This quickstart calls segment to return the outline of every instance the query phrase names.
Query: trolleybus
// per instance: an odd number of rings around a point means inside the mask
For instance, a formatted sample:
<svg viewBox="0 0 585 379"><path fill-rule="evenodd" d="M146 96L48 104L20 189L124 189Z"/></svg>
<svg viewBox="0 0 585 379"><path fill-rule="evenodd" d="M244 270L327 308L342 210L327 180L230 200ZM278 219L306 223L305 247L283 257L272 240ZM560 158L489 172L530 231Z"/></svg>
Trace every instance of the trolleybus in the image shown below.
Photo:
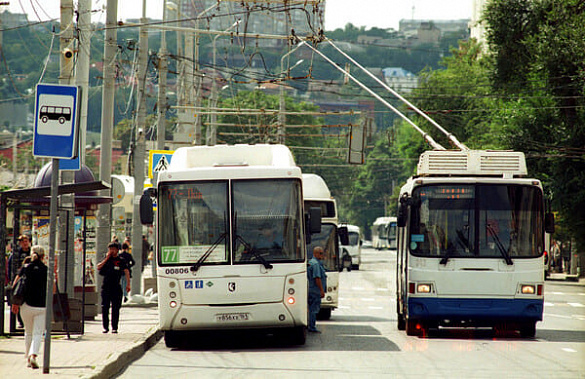
<svg viewBox="0 0 585 379"><path fill-rule="evenodd" d="M320 319L330 319L332 311L338 307L339 280L339 272L341 268L339 243L340 235L345 242L347 239L347 227L338 227L338 218L336 205L336 201L331 195L329 188L323 178L315 174L303 174L303 188L304 204L306 209L317 208L321 209L321 233L311 235L311 241L307 252L309 257L312 257L313 248L320 245L324 250L324 255L323 264L327 272L327 285L325 297L322 299L320 312L317 317Z"/></svg>
<svg viewBox="0 0 585 379"><path fill-rule="evenodd" d="M151 189L147 189L141 199L141 218L144 224L154 222L156 231L156 246L159 322L167 347L177 346L190 331L241 329L262 329L286 336L294 344L305 344L307 317L306 234L313 225L312 232L319 232L321 220L318 209L310 210L309 215L304 215L302 189L302 176L288 148L282 145L259 145L250 145L185 147L177 149L168 170L160 172ZM153 219L152 196L157 201L156 220Z"/></svg>
<svg viewBox="0 0 585 379"><path fill-rule="evenodd" d="M417 175L410 178L401 189L398 207L397 300L398 329L406 331L408 335L425 335L431 327L493 327L516 331L525 337L534 337L536 324L543 316L544 273L543 269L544 233L554 227L552 217L544 212L543 191L539 180L528 178L524 155L518 152L465 150L459 151L437 150L424 152L420 158Z"/></svg>

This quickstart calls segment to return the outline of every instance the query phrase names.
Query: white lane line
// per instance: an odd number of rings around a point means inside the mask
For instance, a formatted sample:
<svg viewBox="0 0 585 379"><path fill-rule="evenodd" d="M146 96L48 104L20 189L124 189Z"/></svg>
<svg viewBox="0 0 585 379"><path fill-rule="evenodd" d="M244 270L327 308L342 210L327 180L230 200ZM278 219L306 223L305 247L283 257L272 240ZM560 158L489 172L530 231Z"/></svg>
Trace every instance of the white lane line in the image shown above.
<svg viewBox="0 0 585 379"><path fill-rule="evenodd" d="M363 287L352 287L351 289L355 291L359 291L364 290L366 289Z"/></svg>
<svg viewBox="0 0 585 379"><path fill-rule="evenodd" d="M552 303L544 302L544 306L547 306L552 307L556 304Z"/></svg>
<svg viewBox="0 0 585 379"><path fill-rule="evenodd" d="M573 349L569 348L562 348L563 351L570 353L576 353L577 351Z"/></svg>
<svg viewBox="0 0 585 379"><path fill-rule="evenodd" d="M369 306L368 309L377 310L381 310L385 309L383 307L373 306Z"/></svg>
<svg viewBox="0 0 585 379"><path fill-rule="evenodd" d="M585 307L585 305L584 305L580 303L566 303L569 305L573 307Z"/></svg>

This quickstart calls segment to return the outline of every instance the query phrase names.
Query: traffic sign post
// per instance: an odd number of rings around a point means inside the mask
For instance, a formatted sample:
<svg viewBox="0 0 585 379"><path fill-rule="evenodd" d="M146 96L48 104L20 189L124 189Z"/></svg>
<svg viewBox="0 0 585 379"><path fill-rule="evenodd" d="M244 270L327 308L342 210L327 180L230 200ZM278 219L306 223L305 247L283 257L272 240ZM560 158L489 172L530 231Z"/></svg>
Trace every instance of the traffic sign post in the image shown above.
<svg viewBox="0 0 585 379"><path fill-rule="evenodd" d="M36 88L35 118L34 123L33 156L38 157L43 157L67 159L71 159L77 157L78 116L79 90L77 86L70 86L50 84L38 84Z"/></svg>

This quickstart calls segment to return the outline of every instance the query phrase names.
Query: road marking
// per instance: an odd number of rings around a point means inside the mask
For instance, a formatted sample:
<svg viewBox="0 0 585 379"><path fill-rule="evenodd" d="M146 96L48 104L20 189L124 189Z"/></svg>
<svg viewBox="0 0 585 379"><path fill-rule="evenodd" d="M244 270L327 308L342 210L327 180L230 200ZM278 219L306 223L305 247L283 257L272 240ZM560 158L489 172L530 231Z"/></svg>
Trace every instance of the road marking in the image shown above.
<svg viewBox="0 0 585 379"><path fill-rule="evenodd" d="M571 353L576 353L577 351L573 349L569 348L562 348L563 351Z"/></svg>
<svg viewBox="0 0 585 379"><path fill-rule="evenodd" d="M585 305L584 305L580 303L566 303L569 305L573 307L585 307Z"/></svg>
<svg viewBox="0 0 585 379"><path fill-rule="evenodd" d="M363 287L352 287L352 290L357 291L365 290L365 288Z"/></svg>
<svg viewBox="0 0 585 379"><path fill-rule="evenodd" d="M361 298L362 301L372 302L376 300L373 298Z"/></svg>
<svg viewBox="0 0 585 379"><path fill-rule="evenodd" d="M368 309L376 310L380 310L384 309L383 307L373 306L369 306Z"/></svg>
<svg viewBox="0 0 585 379"><path fill-rule="evenodd" d="M556 305L553 303L544 302L544 306L548 306L552 307Z"/></svg>
<svg viewBox="0 0 585 379"><path fill-rule="evenodd" d="M382 291L384 292L391 291L387 288L379 288L375 289L378 291Z"/></svg>

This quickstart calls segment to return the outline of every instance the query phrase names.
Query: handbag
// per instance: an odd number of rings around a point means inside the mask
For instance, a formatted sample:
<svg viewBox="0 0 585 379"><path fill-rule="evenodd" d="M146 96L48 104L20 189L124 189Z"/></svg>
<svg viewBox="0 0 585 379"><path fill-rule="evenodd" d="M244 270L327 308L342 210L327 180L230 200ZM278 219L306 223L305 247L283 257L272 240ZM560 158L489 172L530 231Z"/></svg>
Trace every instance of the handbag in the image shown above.
<svg viewBox="0 0 585 379"><path fill-rule="evenodd" d="M24 296L26 288L26 275L23 274L19 279L14 286L12 290L11 304L18 305L22 305L24 302Z"/></svg>

